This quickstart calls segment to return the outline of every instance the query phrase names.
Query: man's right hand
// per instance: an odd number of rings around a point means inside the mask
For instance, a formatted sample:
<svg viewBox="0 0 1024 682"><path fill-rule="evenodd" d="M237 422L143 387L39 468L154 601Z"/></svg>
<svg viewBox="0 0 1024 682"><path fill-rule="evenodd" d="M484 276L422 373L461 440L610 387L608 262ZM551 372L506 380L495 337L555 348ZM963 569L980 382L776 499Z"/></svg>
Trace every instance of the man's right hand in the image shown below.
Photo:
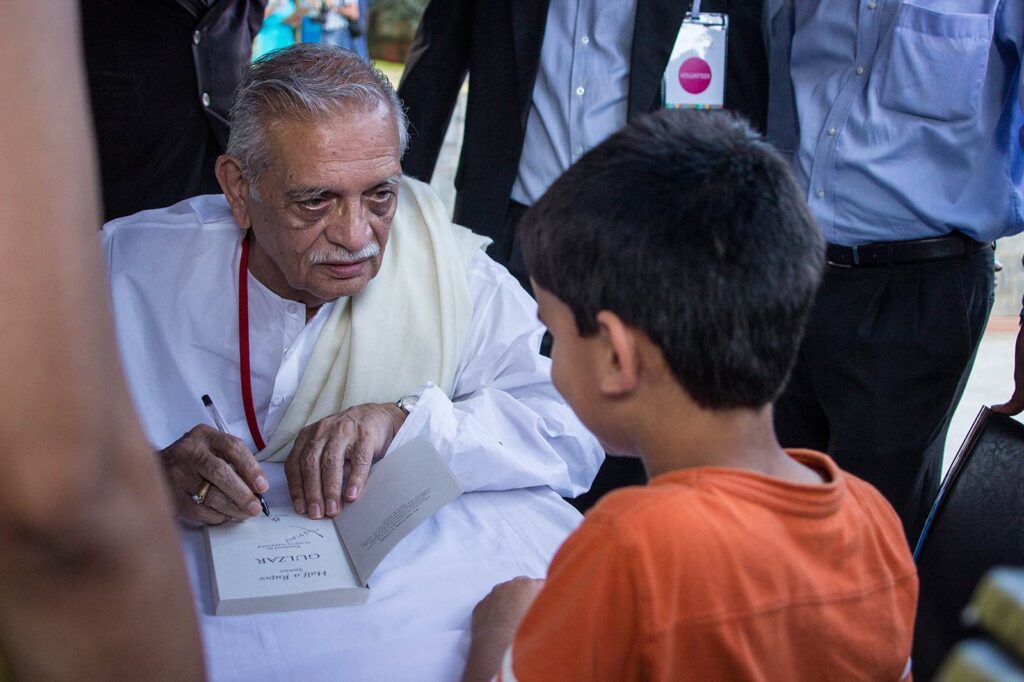
<svg viewBox="0 0 1024 682"><path fill-rule="evenodd" d="M159 453L165 469L179 516L194 523L216 525L232 519L243 520L261 513L261 507L253 492L265 492L269 486L259 464L250 450L239 438L218 431L201 423ZM192 496L207 480L212 484L201 505L193 501Z"/></svg>

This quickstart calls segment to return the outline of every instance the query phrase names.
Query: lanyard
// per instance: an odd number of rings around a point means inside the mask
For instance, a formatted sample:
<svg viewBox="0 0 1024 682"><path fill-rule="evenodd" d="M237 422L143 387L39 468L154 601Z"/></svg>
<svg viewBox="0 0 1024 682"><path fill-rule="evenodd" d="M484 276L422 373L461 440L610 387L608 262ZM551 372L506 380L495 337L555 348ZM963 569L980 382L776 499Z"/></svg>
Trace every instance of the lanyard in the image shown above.
<svg viewBox="0 0 1024 682"><path fill-rule="evenodd" d="M248 275L248 236L242 240L239 271L238 300L238 326L240 369L240 383L244 410L248 426L257 451L262 450L266 447L259 428L256 418L252 395L251 380L248 315L248 289L247 285Z"/></svg>
<svg viewBox="0 0 1024 682"><path fill-rule="evenodd" d="M726 59L728 32L728 14L701 11L702 0L692 0L690 11L683 18L662 78L662 103L665 108L676 109L721 109L724 104L726 73Z"/></svg>

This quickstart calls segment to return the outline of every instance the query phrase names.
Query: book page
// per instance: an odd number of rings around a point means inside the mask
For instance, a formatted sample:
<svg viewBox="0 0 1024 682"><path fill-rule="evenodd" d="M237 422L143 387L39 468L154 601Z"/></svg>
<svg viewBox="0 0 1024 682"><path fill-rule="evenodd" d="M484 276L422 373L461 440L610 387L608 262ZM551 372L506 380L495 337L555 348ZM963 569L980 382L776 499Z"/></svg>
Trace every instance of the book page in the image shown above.
<svg viewBox="0 0 1024 682"><path fill-rule="evenodd" d="M229 603L236 600L270 600L263 609L255 602L246 609L264 610L286 608L278 597L361 587L341 544L336 527L330 519L312 520L287 508L273 507L269 518L261 515L244 521L205 527L211 558L215 598L218 612L239 612L231 609ZM296 603L292 608L301 608L305 605Z"/></svg>
<svg viewBox="0 0 1024 682"><path fill-rule="evenodd" d="M426 438L420 436L387 455L374 465L363 493L355 502L345 506L335 522L361 584L365 585L373 571L381 561L406 535L448 503L461 494L461 487L436 450Z"/></svg>

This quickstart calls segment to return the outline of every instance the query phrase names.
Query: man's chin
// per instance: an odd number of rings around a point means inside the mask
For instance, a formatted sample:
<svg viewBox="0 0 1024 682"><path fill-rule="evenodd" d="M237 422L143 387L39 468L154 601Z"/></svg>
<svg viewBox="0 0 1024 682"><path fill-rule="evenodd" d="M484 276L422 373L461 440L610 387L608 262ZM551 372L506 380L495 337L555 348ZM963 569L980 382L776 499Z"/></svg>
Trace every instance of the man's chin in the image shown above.
<svg viewBox="0 0 1024 682"><path fill-rule="evenodd" d="M321 290L321 293L328 295L324 300L334 300L340 297L356 296L364 290L368 282L377 274L380 265L371 258L357 263L349 264L321 264L316 267Z"/></svg>
<svg viewBox="0 0 1024 682"><path fill-rule="evenodd" d="M340 298L355 296L361 293L366 287L371 277L364 275L360 275L362 276L344 279L333 279L315 291L311 291L316 297L325 302L331 302Z"/></svg>

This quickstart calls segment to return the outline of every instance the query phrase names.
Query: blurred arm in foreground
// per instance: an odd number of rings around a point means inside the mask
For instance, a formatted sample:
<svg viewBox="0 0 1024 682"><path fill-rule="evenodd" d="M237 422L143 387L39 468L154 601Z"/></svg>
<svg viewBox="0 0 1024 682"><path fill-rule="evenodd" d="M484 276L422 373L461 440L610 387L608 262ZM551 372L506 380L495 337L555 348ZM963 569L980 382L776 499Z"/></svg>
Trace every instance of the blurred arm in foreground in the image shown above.
<svg viewBox="0 0 1024 682"><path fill-rule="evenodd" d="M88 124L77 11L67 3L14 0L0 7L0 22L19 28L0 43L0 200L0 348L4 371L0 392L0 476L4 484L0 510L0 653L11 674L20 679L195 679L203 676L200 640L193 605L165 493L148 446L133 415L118 362L95 234L100 218L92 133Z"/></svg>

